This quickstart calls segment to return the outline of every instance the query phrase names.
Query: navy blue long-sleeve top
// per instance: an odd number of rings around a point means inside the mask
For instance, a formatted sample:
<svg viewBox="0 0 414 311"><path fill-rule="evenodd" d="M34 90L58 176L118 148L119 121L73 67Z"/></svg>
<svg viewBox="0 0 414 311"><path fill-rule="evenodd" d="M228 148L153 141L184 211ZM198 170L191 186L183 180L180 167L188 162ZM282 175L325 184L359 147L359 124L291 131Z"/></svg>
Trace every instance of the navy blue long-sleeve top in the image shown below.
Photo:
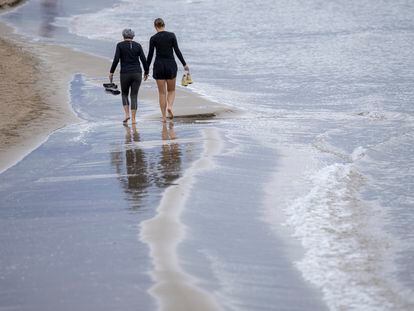
<svg viewBox="0 0 414 311"><path fill-rule="evenodd" d="M147 59L148 63L148 67L151 64L154 52L154 47L156 50L156 58L169 59L174 60L173 50L177 56L184 67L186 63L178 46L177 40L175 34L171 32L165 31L160 31L151 37L150 40L149 51Z"/></svg>
<svg viewBox="0 0 414 311"><path fill-rule="evenodd" d="M121 68L120 73L140 73L142 72L139 60L141 60L142 66L143 64L145 74L149 74L149 67L147 63L145 55L142 48L140 44L134 41L124 40L126 41L119 42L116 47L116 51L110 71L110 73L114 73L119 61L121 62Z"/></svg>

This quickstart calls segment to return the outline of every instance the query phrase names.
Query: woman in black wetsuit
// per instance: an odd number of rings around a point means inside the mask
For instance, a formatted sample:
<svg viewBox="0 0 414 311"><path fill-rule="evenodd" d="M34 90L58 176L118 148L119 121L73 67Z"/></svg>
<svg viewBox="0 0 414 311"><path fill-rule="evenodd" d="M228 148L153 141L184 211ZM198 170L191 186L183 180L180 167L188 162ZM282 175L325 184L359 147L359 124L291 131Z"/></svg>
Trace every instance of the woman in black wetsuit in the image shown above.
<svg viewBox="0 0 414 311"><path fill-rule="evenodd" d="M189 68L184 59L178 46L176 37L174 33L165 31L165 23L161 18L157 18L154 22L154 26L157 32L156 34L152 36L150 40L148 59L148 68L151 64L154 52L154 47L156 50L156 55L153 68L153 77L157 83L159 94L159 100L163 121L164 123L166 120L167 111L170 118L173 118L173 114L172 109L175 97L175 88L177 72L177 65L175 61L173 51L174 51L187 72Z"/></svg>
<svg viewBox="0 0 414 311"><path fill-rule="evenodd" d="M130 118L129 105L129 101L128 96L130 91L131 105L132 123L136 123L137 99L138 93L142 78L142 72L139 61L140 59L144 69L144 81L147 80L149 70L144 53L140 44L132 40L136 34L130 29L124 29L122 33L124 41L118 43L116 47L116 51L110 71L109 79L112 84L113 78L113 73L114 73L119 61L121 61L120 79L122 95L122 102L125 114L124 123L127 123Z"/></svg>

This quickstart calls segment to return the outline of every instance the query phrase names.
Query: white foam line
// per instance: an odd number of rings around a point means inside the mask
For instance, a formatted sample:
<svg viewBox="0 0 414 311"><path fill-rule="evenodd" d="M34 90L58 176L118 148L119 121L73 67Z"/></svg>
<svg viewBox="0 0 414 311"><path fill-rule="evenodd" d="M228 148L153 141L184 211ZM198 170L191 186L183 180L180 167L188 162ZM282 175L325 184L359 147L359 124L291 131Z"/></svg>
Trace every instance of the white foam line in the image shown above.
<svg viewBox="0 0 414 311"><path fill-rule="evenodd" d="M149 245L153 265L152 276L155 283L149 290L150 294L156 298L160 305L161 310L221 310L214 296L197 286L197 279L185 272L181 266L176 246L185 238L186 228L180 218L191 192L192 186L195 182L195 176L201 172L212 168L214 164L213 158L222 151L222 143L217 129L206 129L203 134L204 140L204 150L199 160L195 161L190 168L186 170L183 176L176 181L177 185L168 187L165 191L158 207L156 216L141 223L140 240Z"/></svg>

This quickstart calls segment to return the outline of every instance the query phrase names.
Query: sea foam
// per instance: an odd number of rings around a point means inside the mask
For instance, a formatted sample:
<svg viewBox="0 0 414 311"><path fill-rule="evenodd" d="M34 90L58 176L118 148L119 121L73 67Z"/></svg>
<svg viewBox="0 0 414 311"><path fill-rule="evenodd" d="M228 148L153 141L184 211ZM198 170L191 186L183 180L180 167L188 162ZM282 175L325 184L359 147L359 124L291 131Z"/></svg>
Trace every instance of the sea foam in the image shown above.
<svg viewBox="0 0 414 311"><path fill-rule="evenodd" d="M392 239L382 230L383 220L381 207L361 199L359 193L365 179L353 163L336 163L309 174L308 178L312 185L311 189L307 194L296 199L284 209L287 216L286 223L293 228L295 237L300 240L305 250L305 256L297 262L297 266L305 278L320 288L328 305L331 310L356 309L362 308L380 310L404 309L403 299L391 284L387 276L387 265L391 258ZM356 160L362 157L364 153L364 148L359 147L354 150L352 158Z"/></svg>

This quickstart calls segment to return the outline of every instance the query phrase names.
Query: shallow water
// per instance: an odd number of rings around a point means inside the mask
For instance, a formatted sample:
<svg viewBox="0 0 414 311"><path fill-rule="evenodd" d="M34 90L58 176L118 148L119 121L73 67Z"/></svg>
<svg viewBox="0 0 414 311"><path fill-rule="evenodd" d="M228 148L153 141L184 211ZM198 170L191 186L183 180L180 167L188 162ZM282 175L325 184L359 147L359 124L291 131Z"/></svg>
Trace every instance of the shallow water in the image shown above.
<svg viewBox="0 0 414 311"><path fill-rule="evenodd" d="M296 268L309 285L288 286L291 291L317 297L317 293L306 287L311 284L320 290L327 305L332 309L409 309L413 307L414 271L413 263L414 243L411 227L414 216L412 149L414 136L413 106L414 58L414 5L406 1L333 1L198 1L123 1L119 3L91 1L86 6L77 1L55 1L55 11L45 14L44 1L33 1L3 18L33 39L69 45L108 57L112 56L114 43L124 27L132 27L146 50L154 17L164 16L168 27L176 33L183 53L192 70L195 81L192 90L220 102L239 107L247 112L242 118L213 121L210 125L221 128L227 149L217 160L218 167L203 178L193 192L209 198L209 189L221 184L226 185L225 195L215 195L214 206L229 213L224 215L205 212L210 204L193 198L194 206L187 209L183 217L194 232L194 239L183 242L181 252L197 258L206 265L188 264L187 268L202 279L215 270L215 281L209 280L205 286L220 296L228 309L272 308L272 301L282 293L276 277L266 279L265 273L284 266L282 258L273 267L269 262L281 252L288 263L295 260L282 280L295 279ZM227 245L226 241L237 241L238 226L233 226L228 240L219 238L228 234L222 229L212 233L202 224L229 214L263 241L268 237L270 242L256 243L252 241L234 249ZM290 233L302 244L305 256L289 252L297 246L288 238ZM191 254L192 245L202 242L209 233L211 245ZM244 257L247 253L257 254L257 266L250 267L256 258ZM45 34L41 30L45 21L52 30ZM232 193L243 193L241 203ZM234 257L243 258L238 265ZM102 28L102 21L111 26ZM250 241L247 235L240 241ZM279 249L280 242L288 245ZM307 284L301 279L296 284Z"/></svg>
<svg viewBox="0 0 414 311"><path fill-rule="evenodd" d="M80 74L74 77L70 87L72 107L85 121L56 131L44 144L0 176L0 194L2 198L0 216L2 224L0 276L1 307L23 310L95 310L132 309L153 310L158 303L148 292L154 283L150 273L152 266L148 246L140 237L140 223L154 217L165 189L177 186L179 179L200 156L203 150L203 131L211 126L224 135L225 120L185 120L167 124L145 117L152 115L157 108L143 101L139 102L141 120L136 128L120 126L120 98L103 92L96 82L87 80ZM210 292L226 309L239 308L272 309L274 304L280 304L291 310L302 310L311 304L316 309L324 309L317 292L304 282L298 271L293 267L288 255L283 253L285 243L272 234L257 217L260 203L261 184L265 186L268 166L274 166L274 157L271 151L250 139L249 149L253 147L263 160L260 174L253 175L250 168L257 158L252 153L237 151L240 157L234 162L234 139L223 136L224 152L207 172L197 174L183 217L187 233L185 242L180 244L179 253L184 268L196 280L199 287ZM228 184L228 177L245 176L237 183ZM302 297L298 300L290 298L299 291ZM227 169L216 171L216 165L223 165ZM231 193L246 189L235 198ZM246 213L238 213L242 207ZM254 276L252 283L246 281ZM255 291L250 293L253 284Z"/></svg>

